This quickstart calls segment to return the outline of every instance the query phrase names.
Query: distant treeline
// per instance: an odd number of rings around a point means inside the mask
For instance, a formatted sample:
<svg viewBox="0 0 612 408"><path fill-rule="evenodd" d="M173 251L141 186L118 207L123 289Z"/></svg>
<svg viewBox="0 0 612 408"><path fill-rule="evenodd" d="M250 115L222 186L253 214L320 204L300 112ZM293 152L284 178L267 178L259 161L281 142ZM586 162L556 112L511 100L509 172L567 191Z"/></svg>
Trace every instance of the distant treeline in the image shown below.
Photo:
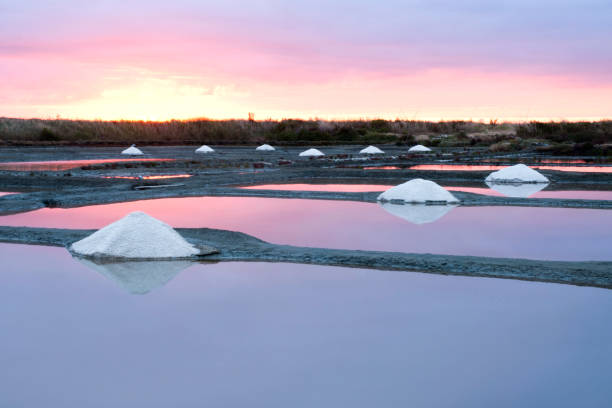
<svg viewBox="0 0 612 408"><path fill-rule="evenodd" d="M21 143L30 144L40 142L46 143L103 144L123 144L128 143L151 144L223 144L234 145L264 143L298 144L377 143L400 142L407 137L421 133L448 133L482 131L489 126L480 123L460 121L438 122L370 120L340 121L299 120L293 119L277 121L219 120L175 120L164 122L132 121L95 121L58 119L54 120L0 118L0 139L6 143Z"/></svg>
<svg viewBox="0 0 612 408"><path fill-rule="evenodd" d="M589 143L594 145L612 142L612 121L590 122L553 122L549 123L535 122L524 124L504 124L463 121L445 121L437 122L394 120L362 120L340 121L305 120L290 119L277 121L219 120L196 119L192 120L175 120L163 122L121 121L55 120L0 118L0 143L13 145L66 144L85 145L123 145L132 143L166 145L187 144L240 145L266 143L287 145L364 144L387 143L407 144L415 141L426 140L433 144L450 143L487 145L514 138L549 140L556 143Z"/></svg>

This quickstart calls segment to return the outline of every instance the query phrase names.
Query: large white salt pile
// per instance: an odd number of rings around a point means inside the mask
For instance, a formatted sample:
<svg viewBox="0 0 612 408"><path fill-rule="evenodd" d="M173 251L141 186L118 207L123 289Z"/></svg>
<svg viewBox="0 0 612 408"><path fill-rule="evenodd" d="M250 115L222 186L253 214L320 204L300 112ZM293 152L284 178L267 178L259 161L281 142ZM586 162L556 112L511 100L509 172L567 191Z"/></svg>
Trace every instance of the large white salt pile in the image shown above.
<svg viewBox="0 0 612 408"><path fill-rule="evenodd" d="M310 148L312 149L309 149L300 153L299 156L304 157L315 157L324 156L324 153L323 153L319 150L315 148Z"/></svg>
<svg viewBox="0 0 612 408"><path fill-rule="evenodd" d="M391 188L380 194L377 199L380 201L390 201L395 200L407 203L425 203L429 202L448 203L455 203L460 201L448 191L433 181L417 178Z"/></svg>
<svg viewBox="0 0 612 408"><path fill-rule="evenodd" d="M190 244L170 226L142 212L133 212L117 221L108 225L85 238L70 245L70 251L79 255L100 258L138 259L161 259L184 258L201 254L201 250Z"/></svg>
<svg viewBox="0 0 612 408"><path fill-rule="evenodd" d="M202 146L195 150L195 153L210 153L214 152L214 149L206 145L202 145Z"/></svg>
<svg viewBox="0 0 612 408"><path fill-rule="evenodd" d="M140 149L136 148L134 144L133 143L130 147L122 151L121 154L126 155L143 155L143 153Z"/></svg>
<svg viewBox="0 0 612 408"><path fill-rule="evenodd" d="M413 146L407 150L410 152L428 152L432 151L431 149L427 147L420 144Z"/></svg>
<svg viewBox="0 0 612 408"><path fill-rule="evenodd" d="M495 183L486 181L487 186L493 190L498 192L508 197L522 198L526 198L542 190L548 186L548 183L517 183L513 184L509 183Z"/></svg>
<svg viewBox="0 0 612 408"><path fill-rule="evenodd" d="M276 149L270 145L268 144L264 144L262 145L257 147L255 150L260 151L275 151Z"/></svg>
<svg viewBox="0 0 612 408"><path fill-rule="evenodd" d="M436 205L414 204L397 204L386 202L382 203L379 203L383 209L393 215L401 218L415 224L422 224L434 222L442 217L457 206L455 205Z"/></svg>
<svg viewBox="0 0 612 408"><path fill-rule="evenodd" d="M485 180L486 181L494 183L547 183L550 181L546 177L537 171L521 163L516 165L503 168L488 175Z"/></svg>
<svg viewBox="0 0 612 408"><path fill-rule="evenodd" d="M384 154L384 151L383 151L377 147L373 146L368 146L360 151L360 154Z"/></svg>
<svg viewBox="0 0 612 408"><path fill-rule="evenodd" d="M98 262L92 259L87 259L76 257L78 261L108 278L116 282L128 292L134 294L145 294L154 289L161 287L165 285L182 271L194 263L185 260L181 261L142 261L120 262Z"/></svg>

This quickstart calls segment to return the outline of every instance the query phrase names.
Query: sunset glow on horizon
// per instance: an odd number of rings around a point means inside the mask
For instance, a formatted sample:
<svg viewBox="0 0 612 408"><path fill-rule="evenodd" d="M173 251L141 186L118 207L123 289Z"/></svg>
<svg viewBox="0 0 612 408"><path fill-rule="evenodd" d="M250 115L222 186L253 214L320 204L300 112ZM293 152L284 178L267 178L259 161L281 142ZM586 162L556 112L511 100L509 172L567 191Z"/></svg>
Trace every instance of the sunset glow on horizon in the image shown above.
<svg viewBox="0 0 612 408"><path fill-rule="evenodd" d="M349 119L372 118L420 120L596 120L612 118L612 29L607 18L612 14L612 5L602 1L529 2L521 0L505 6L477 0L460 2L387 1L382 4L360 1L328 3L320 1L231 1L223 3L193 0L133 2L106 1L89 4L66 0L47 5L32 1L0 4L0 117L41 118L156 120L203 118L219 119L244 118L252 111L257 120L291 118Z"/></svg>

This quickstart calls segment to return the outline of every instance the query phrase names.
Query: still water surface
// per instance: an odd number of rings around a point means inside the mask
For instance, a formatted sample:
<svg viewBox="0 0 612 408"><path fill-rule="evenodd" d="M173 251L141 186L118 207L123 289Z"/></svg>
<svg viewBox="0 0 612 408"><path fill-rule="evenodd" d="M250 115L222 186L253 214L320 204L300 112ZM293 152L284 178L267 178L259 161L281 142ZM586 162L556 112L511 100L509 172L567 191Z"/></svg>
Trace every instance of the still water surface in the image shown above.
<svg viewBox="0 0 612 408"><path fill-rule="evenodd" d="M510 196L532 198L584 199L601 200L612 200L612 191L592 190L545 190L548 184L527 184L517 185L507 184L501 185L495 184L493 188L483 187L444 186L445 189L452 191L459 191L494 196ZM390 184L318 184L296 183L284 183L282 184L270 184L249 186L241 187L246 189L263 190L306 191L347 192L382 192L394 186ZM530 190L523 194L514 194L514 190ZM496 187L500 191L495 190Z"/></svg>
<svg viewBox="0 0 612 408"><path fill-rule="evenodd" d="M325 200L281 199L249 197L188 197L138 201L67 209L51 208L0 217L0 225L60 228L99 228L117 220L132 211L143 211L175 227L206 227L241 231L273 243L315 247L501 257L553 260L612 260L612 219L610 210L513 207L458 207L397 205Z"/></svg>
<svg viewBox="0 0 612 408"><path fill-rule="evenodd" d="M107 408L208 407L515 407L520 406L605 407L612 398L609 379L612 374L612 327L608 322L612 306L611 290L509 280L442 276L413 273L269 263L194 264L178 274L165 285L143 295L131 295L119 283L72 259L63 248L0 244L0 258L3 262L0 279L0 406L17 407Z"/></svg>
<svg viewBox="0 0 612 408"><path fill-rule="evenodd" d="M100 159L78 160L46 161L13 162L0 162L0 170L13 171L61 171L91 165L112 163L131 162L145 162L152 161L156 162L165 161L174 161L173 159L153 158L124 158L122 159Z"/></svg>

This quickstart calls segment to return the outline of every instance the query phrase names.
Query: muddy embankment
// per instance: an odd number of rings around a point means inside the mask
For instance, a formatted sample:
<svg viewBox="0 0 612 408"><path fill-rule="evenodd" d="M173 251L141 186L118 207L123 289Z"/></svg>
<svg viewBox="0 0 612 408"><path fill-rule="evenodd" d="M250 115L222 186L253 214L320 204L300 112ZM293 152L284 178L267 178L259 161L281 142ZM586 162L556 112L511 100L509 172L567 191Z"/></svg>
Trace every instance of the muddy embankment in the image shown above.
<svg viewBox="0 0 612 408"><path fill-rule="evenodd" d="M401 253L393 252L348 250L300 247L272 244L243 233L231 231L202 228L198 229L178 228L178 232L193 244L216 248L219 253L193 259L204 261L243 261L296 263L340 266L402 271L413 271L438 274L512 279L559 283L612 289L612 262L568 262L442 255ZM91 234L94 230L77 230L17 227L0 227L0 242L16 243L67 247L72 243Z"/></svg>
<svg viewBox="0 0 612 408"><path fill-rule="evenodd" d="M422 177L445 184L481 183L487 172L393 171L368 171L353 169L284 169L275 171L249 172L226 172L210 174L197 174L185 179L146 181L73 176L64 177L49 173L28 175L0 174L0 185L4 191L14 191L23 193L0 197L0 215L28 211L46 207L58 207L63 208L161 198L204 196L259 197L295 199L343 200L367 202L376 202L377 193L261 190L242 189L237 186L282 183L310 180L322 180L340 182L355 180L374 183L389 182L398 182L416 177ZM512 198L491 196L462 192L453 192L464 206L515 206L612 209L612 201L604 200ZM595 185L601 188L612 186L612 174L544 172L551 180L551 186L562 189L564 185L585 189Z"/></svg>

